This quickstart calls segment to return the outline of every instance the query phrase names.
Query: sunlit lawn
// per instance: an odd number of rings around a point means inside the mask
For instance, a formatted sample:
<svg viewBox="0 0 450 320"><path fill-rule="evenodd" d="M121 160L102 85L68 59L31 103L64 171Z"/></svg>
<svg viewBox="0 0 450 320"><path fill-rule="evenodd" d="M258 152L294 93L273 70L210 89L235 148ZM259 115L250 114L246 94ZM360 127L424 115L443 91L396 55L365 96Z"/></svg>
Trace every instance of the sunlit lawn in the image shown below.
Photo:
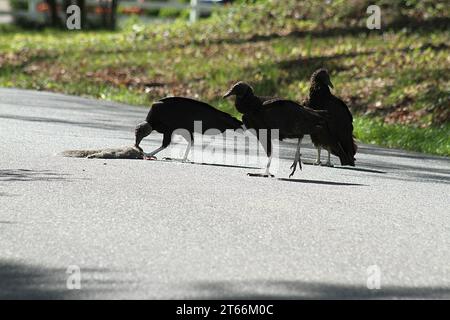
<svg viewBox="0 0 450 320"><path fill-rule="evenodd" d="M450 52L448 32L439 29L379 32L348 33L312 36L293 32L257 37L246 29L240 34L218 28L223 22L213 18L193 26L180 22L149 27L131 23L119 32L70 32L50 30L39 32L4 30L0 34L0 86L44 90L111 100L138 105L149 106L153 100L169 95L191 96L211 103L228 112L236 114L231 101L220 98L230 85L237 80L245 80L253 85L257 93L301 100L308 96L309 76L316 69L325 65L331 72L336 94L344 99L356 115L355 132L358 139L364 142L450 156L449 133Z"/></svg>

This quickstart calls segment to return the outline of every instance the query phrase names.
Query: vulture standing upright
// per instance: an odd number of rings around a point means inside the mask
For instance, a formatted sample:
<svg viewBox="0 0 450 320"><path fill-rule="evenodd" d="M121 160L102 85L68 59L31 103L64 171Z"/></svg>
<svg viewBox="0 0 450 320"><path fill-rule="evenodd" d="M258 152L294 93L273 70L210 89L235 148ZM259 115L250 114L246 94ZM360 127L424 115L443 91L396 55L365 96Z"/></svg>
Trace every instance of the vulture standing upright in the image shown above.
<svg viewBox="0 0 450 320"><path fill-rule="evenodd" d="M317 110L326 110L330 116L327 119L328 126L333 136L337 138L338 142L344 151L346 155L345 157L340 157L341 165L346 165L355 166L355 160L354 156L357 149L353 135L353 117L348 107L343 101L332 94L330 90L333 86L328 73L327 69L319 69L312 74L311 80L309 97L305 102L305 106ZM311 136L312 141L317 148L317 159L316 164L321 164L320 157L322 147L328 150L328 159L326 165L332 166L330 159L330 152L334 154L332 148L333 142L328 140L326 136L321 136L314 133Z"/></svg>
<svg viewBox="0 0 450 320"><path fill-rule="evenodd" d="M264 176L272 176L269 170L272 156L271 129L279 129L279 140L287 138L297 138L298 142L294 162L291 167L292 171L289 177L293 175L298 164L301 170L300 151L301 142L304 135L309 134L315 134L321 137L325 136L332 142L334 137L330 137L326 122L320 113L308 108L304 108L295 102L289 100L279 99L271 99L256 96L251 86L243 82L237 82L224 96L224 98L234 95L236 95L235 106L238 111L243 114L242 119L246 128L256 130L256 134L258 139L264 148L268 157L268 161ZM267 141L260 141L259 129L267 129ZM337 144L332 148L338 155L345 156Z"/></svg>
<svg viewBox="0 0 450 320"><path fill-rule="evenodd" d="M143 138L147 136L154 130L163 134L163 139L162 146L148 154L147 157L153 157L159 152L166 148L170 144L172 135L177 130L184 129L188 136L182 136L189 142L183 160L185 162L193 142L194 122L201 121L203 135L207 130L214 129L223 132L229 129L235 130L242 127L242 122L228 114L218 110L206 103L188 98L182 97L168 97L155 102L148 113L146 120L136 126L135 133L135 146L141 150L139 146ZM214 134L211 130L208 134Z"/></svg>

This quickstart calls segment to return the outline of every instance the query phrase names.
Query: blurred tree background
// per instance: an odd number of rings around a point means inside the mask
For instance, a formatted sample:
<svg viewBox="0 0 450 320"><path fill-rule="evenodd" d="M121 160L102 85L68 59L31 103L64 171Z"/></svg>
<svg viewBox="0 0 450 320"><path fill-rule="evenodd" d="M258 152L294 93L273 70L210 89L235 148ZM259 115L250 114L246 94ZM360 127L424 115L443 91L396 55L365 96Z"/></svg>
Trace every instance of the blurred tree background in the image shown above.
<svg viewBox="0 0 450 320"><path fill-rule="evenodd" d="M167 95L184 95L207 101L230 113L235 113L232 102L219 99L230 84L238 80L244 80L252 84L258 94L279 96L297 100L303 100L308 94L310 74L317 68L325 67L330 70L335 87L334 92L346 101L355 115L355 132L358 139L364 142L450 156L450 7L447 0L399 0L395 1L343 0L238 0L219 8L210 16L190 24L185 10L171 15L163 10L148 13L172 19L145 23L134 16L120 24L116 31L100 30L76 32L53 29L31 30L9 25L0 25L0 86L54 91L147 106L154 100ZM381 7L382 30L370 30L366 28L367 7L375 3ZM118 12L124 12L119 1Z"/></svg>

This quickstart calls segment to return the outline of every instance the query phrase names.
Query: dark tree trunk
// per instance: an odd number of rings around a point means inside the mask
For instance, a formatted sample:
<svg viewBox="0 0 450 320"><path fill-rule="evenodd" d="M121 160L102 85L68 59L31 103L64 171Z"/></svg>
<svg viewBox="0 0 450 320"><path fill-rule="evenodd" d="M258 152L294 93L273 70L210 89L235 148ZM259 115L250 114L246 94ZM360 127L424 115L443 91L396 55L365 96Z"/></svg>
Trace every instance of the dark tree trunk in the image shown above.
<svg viewBox="0 0 450 320"><path fill-rule="evenodd" d="M59 19L57 9L57 4L56 0L46 0L47 3L49 8L50 25L54 27L59 27L61 26L61 22Z"/></svg>
<svg viewBox="0 0 450 320"><path fill-rule="evenodd" d="M116 28L117 12L117 0L110 0L112 1L111 4L110 22L110 26L109 24L110 29L114 29Z"/></svg>
<svg viewBox="0 0 450 320"><path fill-rule="evenodd" d="M103 0L99 2L102 9L101 17L102 21L102 27L114 30L116 26L116 20L117 4L117 0Z"/></svg>
<svg viewBox="0 0 450 320"><path fill-rule="evenodd" d="M63 0L63 4L62 8L64 16L67 22L68 17L67 10L67 9L72 3L72 1L70 0Z"/></svg>

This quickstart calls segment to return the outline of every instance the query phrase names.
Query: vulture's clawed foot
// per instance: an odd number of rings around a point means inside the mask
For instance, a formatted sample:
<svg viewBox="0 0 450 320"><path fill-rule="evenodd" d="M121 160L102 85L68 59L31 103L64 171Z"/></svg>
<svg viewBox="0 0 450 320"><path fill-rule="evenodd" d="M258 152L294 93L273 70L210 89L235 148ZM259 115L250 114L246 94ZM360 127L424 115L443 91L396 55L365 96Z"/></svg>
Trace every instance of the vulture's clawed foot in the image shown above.
<svg viewBox="0 0 450 320"><path fill-rule="evenodd" d="M166 161L182 163L192 163L190 164L194 163L192 162L188 159L181 158L183 159L178 158L164 157L163 160Z"/></svg>
<svg viewBox="0 0 450 320"><path fill-rule="evenodd" d="M330 162L325 162L327 163L323 164L323 166L330 167L334 167L334 165Z"/></svg>
<svg viewBox="0 0 450 320"><path fill-rule="evenodd" d="M292 171L289 176L290 179L294 174L296 170L296 167L297 165L295 161L291 166L290 168Z"/></svg>
<svg viewBox="0 0 450 320"><path fill-rule="evenodd" d="M269 173L247 173L248 176L253 177L258 177L271 178L276 177L273 174Z"/></svg>
<svg viewBox="0 0 450 320"><path fill-rule="evenodd" d="M150 155L144 155L143 159L146 160L157 160L157 157L152 155L148 156Z"/></svg>
<svg viewBox="0 0 450 320"><path fill-rule="evenodd" d="M292 171L290 175L289 176L290 179L294 174L296 170L297 164L298 164L300 170L302 170L302 166L301 161L293 161L295 162L291 165L290 169L292 169Z"/></svg>
<svg viewBox="0 0 450 320"><path fill-rule="evenodd" d="M322 164L323 163L319 160L316 161L312 164L314 165L318 166L317 165L321 166Z"/></svg>

